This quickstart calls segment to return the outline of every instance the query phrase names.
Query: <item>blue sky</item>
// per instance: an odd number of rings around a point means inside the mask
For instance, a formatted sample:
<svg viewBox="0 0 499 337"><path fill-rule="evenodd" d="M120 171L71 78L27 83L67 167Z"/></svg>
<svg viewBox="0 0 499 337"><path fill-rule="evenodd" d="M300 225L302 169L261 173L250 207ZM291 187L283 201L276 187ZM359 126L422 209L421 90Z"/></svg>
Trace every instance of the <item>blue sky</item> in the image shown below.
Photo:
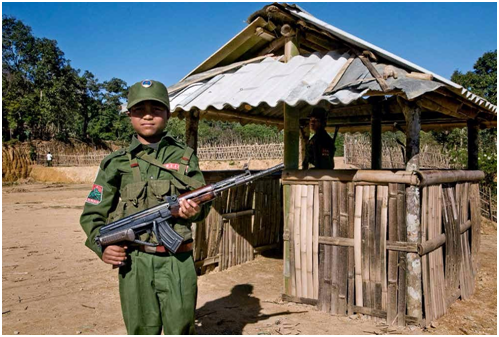
<svg viewBox="0 0 499 337"><path fill-rule="evenodd" d="M245 21L251 13L262 8L267 3L7 3L3 2L3 14L15 16L31 27L35 36L55 39L74 68L92 71L101 82L116 77L123 79L130 85L145 78L160 80L168 85L174 84L224 44L246 26ZM497 3L296 3L313 15L324 21L447 78L457 69L464 71L471 70L475 61L485 52L497 49Z"/></svg>

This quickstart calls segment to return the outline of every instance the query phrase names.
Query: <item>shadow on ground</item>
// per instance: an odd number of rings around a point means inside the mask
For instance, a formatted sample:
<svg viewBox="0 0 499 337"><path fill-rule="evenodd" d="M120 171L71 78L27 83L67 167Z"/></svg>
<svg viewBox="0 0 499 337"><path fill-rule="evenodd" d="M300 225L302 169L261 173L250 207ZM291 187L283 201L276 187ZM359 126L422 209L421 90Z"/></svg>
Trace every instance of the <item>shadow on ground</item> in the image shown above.
<svg viewBox="0 0 499 337"><path fill-rule="evenodd" d="M261 314L262 307L258 298L252 296L253 290L253 285L249 284L241 284L233 287L230 295L208 302L196 311L196 333L203 335L211 334L234 335L242 335L245 325L256 323L261 320L265 320L271 317L292 314L292 312L287 311L275 313L269 315Z"/></svg>

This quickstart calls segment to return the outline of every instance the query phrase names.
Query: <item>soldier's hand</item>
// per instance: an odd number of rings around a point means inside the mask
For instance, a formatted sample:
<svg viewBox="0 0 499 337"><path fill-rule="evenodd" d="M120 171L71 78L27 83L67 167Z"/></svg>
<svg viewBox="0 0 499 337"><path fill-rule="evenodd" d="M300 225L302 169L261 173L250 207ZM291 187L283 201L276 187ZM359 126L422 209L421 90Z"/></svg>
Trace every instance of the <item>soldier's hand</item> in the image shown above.
<svg viewBox="0 0 499 337"><path fill-rule="evenodd" d="M188 200L180 199L179 203L180 207L179 214L181 218L188 219L193 217L199 213L201 209L199 205L193 201L192 200Z"/></svg>
<svg viewBox="0 0 499 337"><path fill-rule="evenodd" d="M102 259L105 263L110 264L115 266L119 266L123 265L123 262L127 259L125 249L127 249L126 245L124 247L116 245L111 245L106 247L103 253L102 258Z"/></svg>

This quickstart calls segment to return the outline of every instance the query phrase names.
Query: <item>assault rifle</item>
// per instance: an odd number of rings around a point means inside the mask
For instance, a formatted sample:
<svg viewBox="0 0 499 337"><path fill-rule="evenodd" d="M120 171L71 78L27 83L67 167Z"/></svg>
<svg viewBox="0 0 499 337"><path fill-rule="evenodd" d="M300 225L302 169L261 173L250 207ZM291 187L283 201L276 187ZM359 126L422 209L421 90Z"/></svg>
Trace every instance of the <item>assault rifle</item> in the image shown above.
<svg viewBox="0 0 499 337"><path fill-rule="evenodd" d="M178 217L180 208L179 201L183 199L193 201L200 205L210 201L219 196L222 192L231 188L244 185L249 184L255 180L282 170L284 167L284 163L265 170L252 174L247 168L245 173L221 181L214 184L207 185L183 194L179 196L174 195L165 197L164 202L148 209L136 213L116 221L104 226L100 229L100 233L95 239L96 243L101 247L124 242L134 242L143 245L156 247L162 245L174 254L184 239L179 234L175 232L170 224L172 218ZM141 234L152 231L157 238L158 244L149 243L137 239Z"/></svg>

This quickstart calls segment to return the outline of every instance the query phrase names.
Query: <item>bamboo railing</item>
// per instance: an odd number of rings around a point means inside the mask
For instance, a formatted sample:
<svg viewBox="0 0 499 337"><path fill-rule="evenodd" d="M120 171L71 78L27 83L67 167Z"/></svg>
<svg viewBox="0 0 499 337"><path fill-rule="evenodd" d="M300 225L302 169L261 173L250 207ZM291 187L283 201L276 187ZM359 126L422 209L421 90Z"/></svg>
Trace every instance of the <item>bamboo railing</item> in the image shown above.
<svg viewBox="0 0 499 337"><path fill-rule="evenodd" d="M479 182L485 175L480 171L422 171L414 172L383 170L376 171L352 170L317 171L284 171L283 176L283 185L291 185L291 210L284 227L285 239L290 242L289 260L284 262L287 287L283 296L287 300L316 304L320 310L338 315L350 315L358 313L385 318L390 325L420 324L425 325L446 313L450 304L459 298L466 299L473 293L475 276L478 269L478 253L480 238ZM407 254L417 254L421 257L423 312L423 318L407 316L406 260ZM406 210L406 186L417 186L421 194L421 227L419 243L407 243Z"/></svg>

